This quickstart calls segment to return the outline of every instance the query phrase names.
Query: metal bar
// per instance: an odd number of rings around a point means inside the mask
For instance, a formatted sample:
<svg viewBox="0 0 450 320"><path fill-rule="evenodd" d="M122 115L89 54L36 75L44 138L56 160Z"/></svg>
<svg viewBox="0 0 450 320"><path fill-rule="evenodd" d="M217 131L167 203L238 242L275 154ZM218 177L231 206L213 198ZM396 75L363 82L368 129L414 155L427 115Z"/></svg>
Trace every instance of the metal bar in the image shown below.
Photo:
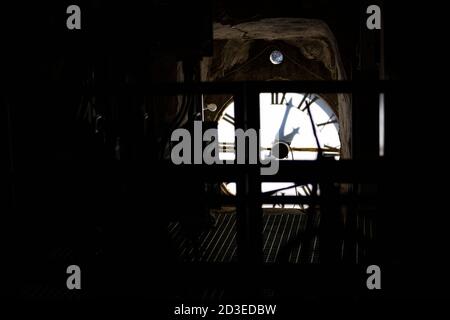
<svg viewBox="0 0 450 320"><path fill-rule="evenodd" d="M221 152L231 151L235 150L235 146L234 143L229 143L225 142L223 143L219 143L219 147ZM291 151L306 152L318 152L319 150L318 148L312 147L299 148L297 147L291 147L290 149ZM324 146L327 148L321 150L328 153L336 153L336 155L339 155L340 151L340 149L331 147ZM269 151L273 149L270 147L260 147L260 150L267 150Z"/></svg>
<svg viewBox="0 0 450 320"><path fill-rule="evenodd" d="M98 94L111 94L116 95L133 93L138 94L172 95L183 94L235 94L242 91L244 86L250 91L265 92L291 92L335 93L351 93L355 92L366 93L377 93L391 91L395 84L393 81L381 80L364 80L358 81L344 80L338 81L260 81L238 82L209 82L187 83L146 83L117 85L97 84L89 89L84 89L69 87L62 84L55 85L44 88L39 88L41 91L45 89L62 94L68 92L81 91L86 92L86 90L92 91ZM14 88L9 88L12 93Z"/></svg>
<svg viewBox="0 0 450 320"><path fill-rule="evenodd" d="M310 196L259 196L259 204L308 204L317 203L317 200L313 200ZM374 204L377 202L377 198L374 196L364 195L366 196L346 195L341 195L336 198L328 198L327 201L334 204L351 204L357 202L367 204ZM224 195L214 197L214 200L220 201L219 202L224 205L235 205L242 201L239 197L235 196L228 196Z"/></svg>
<svg viewBox="0 0 450 320"><path fill-rule="evenodd" d="M272 176L266 175L259 178L261 182L304 182L308 183L313 182L327 181L340 182L358 182L363 183L378 182L388 170L384 159L378 159L376 160L350 160L328 161L323 162L319 161L291 160L291 161L279 161L279 170L277 174ZM189 171L196 172L206 180L211 181L228 181L233 182L248 170L252 168L259 169L259 165L228 164L226 165L172 165L168 163L166 169L174 173L178 172Z"/></svg>
<svg viewBox="0 0 450 320"><path fill-rule="evenodd" d="M259 198L261 191L261 182L259 176L259 166L254 165L247 167L243 174L237 178L237 195L240 200L237 204L237 225L238 257L240 262L250 265L259 264L263 262L262 237L262 210ZM250 90L244 85L239 93L235 97L235 118L236 128L241 128L245 130L252 128L259 131L259 111L257 107L259 104L259 92L254 90ZM249 143L246 143L245 149L246 163L249 163Z"/></svg>

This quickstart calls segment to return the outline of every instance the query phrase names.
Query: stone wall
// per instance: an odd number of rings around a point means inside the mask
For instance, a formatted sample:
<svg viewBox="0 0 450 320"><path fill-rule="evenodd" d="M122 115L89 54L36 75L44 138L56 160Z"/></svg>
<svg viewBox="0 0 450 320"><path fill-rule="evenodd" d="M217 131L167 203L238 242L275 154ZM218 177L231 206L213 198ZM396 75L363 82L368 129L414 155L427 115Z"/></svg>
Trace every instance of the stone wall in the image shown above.
<svg viewBox="0 0 450 320"><path fill-rule="evenodd" d="M346 76L335 37L324 21L296 18L270 18L233 25L214 24L214 49L213 56L203 59L201 66L202 81L236 81L271 80L345 80ZM339 94L321 94L322 98L333 108L339 118L342 158L351 158L351 101L349 95ZM206 103L214 102L219 108L215 114L207 112L207 119L217 119L221 110L230 99L230 96L205 96ZM275 49L280 50L284 56L284 63L277 65L272 64L269 59L270 52Z"/></svg>

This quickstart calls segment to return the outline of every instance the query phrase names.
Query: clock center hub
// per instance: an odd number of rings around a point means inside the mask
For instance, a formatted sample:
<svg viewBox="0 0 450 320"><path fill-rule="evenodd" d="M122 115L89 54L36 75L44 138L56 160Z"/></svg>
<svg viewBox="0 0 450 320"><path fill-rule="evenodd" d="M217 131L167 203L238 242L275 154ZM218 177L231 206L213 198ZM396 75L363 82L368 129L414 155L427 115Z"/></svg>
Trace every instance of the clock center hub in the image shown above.
<svg viewBox="0 0 450 320"><path fill-rule="evenodd" d="M282 141L279 141L275 142L272 148L272 155L278 159L285 159L289 154L289 145L286 143Z"/></svg>

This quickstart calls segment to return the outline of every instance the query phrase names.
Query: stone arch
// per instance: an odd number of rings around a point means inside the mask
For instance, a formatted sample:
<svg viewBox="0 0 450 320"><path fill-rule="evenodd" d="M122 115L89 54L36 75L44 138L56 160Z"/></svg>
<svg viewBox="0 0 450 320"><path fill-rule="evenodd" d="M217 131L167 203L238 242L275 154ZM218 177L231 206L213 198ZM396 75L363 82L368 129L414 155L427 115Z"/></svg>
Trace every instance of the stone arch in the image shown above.
<svg viewBox="0 0 450 320"><path fill-rule="evenodd" d="M346 76L335 37L325 22L319 20L295 18L270 18L233 25L214 24L214 31L213 56L203 59L201 66L201 75L202 81L236 81L277 80L284 79L288 81L299 80L345 80ZM342 158L351 158L351 101L349 96L345 94L319 94L332 108L338 116L339 120ZM230 96L205 96L205 103L213 102L217 104L219 108L215 114L207 113L205 118L212 120L219 114L229 100ZM285 60L282 64L274 65L269 60L270 51L277 49L283 52Z"/></svg>

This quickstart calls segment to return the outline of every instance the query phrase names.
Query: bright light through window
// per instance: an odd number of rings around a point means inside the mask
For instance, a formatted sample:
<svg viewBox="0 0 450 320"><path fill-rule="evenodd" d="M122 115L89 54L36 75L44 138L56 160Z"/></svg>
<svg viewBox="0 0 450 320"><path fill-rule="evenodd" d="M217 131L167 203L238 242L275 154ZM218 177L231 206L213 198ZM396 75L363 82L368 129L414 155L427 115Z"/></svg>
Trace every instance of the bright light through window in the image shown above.
<svg viewBox="0 0 450 320"><path fill-rule="evenodd" d="M317 95L307 95L296 93L260 93L260 143L262 159L276 155L281 161L298 160L316 160L319 149L322 151L323 156L332 157L338 161L340 154L339 126L337 117L329 105ZM235 160L234 103L230 103L224 110L218 123L219 142L221 149L218 157L223 160ZM306 196L311 190L311 185L295 187L293 183L262 183L262 192L274 191L273 195L281 195L290 196L301 195ZM233 182L225 186L230 193L236 194L236 186ZM284 205L285 208L299 207L299 205ZM320 148L319 148L314 134L314 128L316 133ZM271 204L264 207L272 207Z"/></svg>

